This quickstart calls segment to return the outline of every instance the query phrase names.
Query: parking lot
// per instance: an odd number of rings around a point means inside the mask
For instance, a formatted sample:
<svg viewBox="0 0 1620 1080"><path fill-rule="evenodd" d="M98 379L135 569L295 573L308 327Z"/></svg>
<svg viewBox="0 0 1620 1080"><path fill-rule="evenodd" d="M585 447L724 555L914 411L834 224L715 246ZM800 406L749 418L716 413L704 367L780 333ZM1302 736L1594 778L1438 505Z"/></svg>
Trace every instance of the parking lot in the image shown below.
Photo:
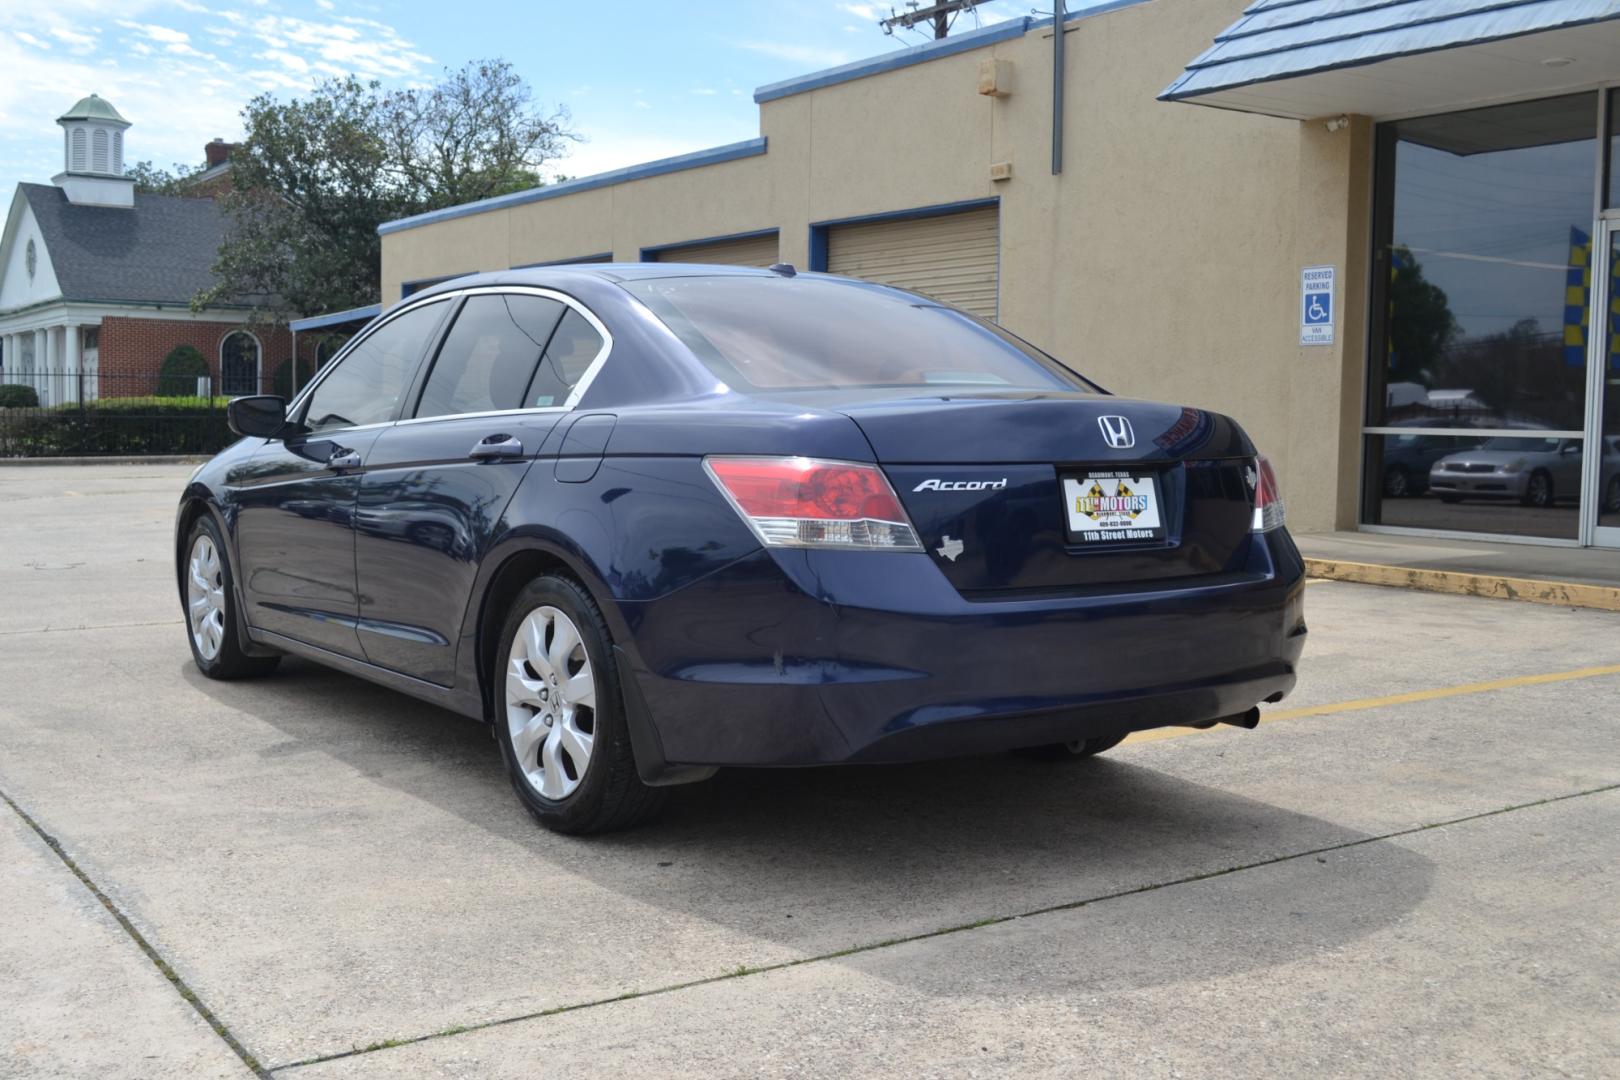
<svg viewBox="0 0 1620 1080"><path fill-rule="evenodd" d="M1053 766L1006 755L909 767L730 773L680 792L666 820L636 832L578 841L539 830L511 797L495 745L480 725L300 661L257 683L209 683L192 668L172 577L172 509L186 466L0 467L0 895L0 1076L480 1076L620 1075L973 1076L1614 1075L1620 1034L1620 615L1328 582L1309 586L1310 635L1299 689L1256 730L1150 732L1091 762Z"/></svg>

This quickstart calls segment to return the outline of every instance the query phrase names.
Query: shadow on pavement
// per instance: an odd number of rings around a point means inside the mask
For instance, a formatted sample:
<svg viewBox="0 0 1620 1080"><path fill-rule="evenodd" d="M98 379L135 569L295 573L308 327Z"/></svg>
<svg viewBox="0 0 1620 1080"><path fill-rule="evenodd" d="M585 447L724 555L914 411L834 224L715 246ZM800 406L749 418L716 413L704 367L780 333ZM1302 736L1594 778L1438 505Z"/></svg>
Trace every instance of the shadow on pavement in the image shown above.
<svg viewBox="0 0 1620 1080"><path fill-rule="evenodd" d="M277 727L288 738L261 753L270 768L291 768L282 760L309 753L330 755L366 777L399 790L527 851L534 875L576 874L628 901L728 927L811 955L1136 890L1365 839L1363 833L1116 758L1053 765L1004 755L910 765L788 770L726 770L709 782L677 790L666 819L637 831L583 840L553 835L534 824L512 796L493 741L483 726L390 691L291 659L274 678L257 683L213 684L185 664L184 679L213 697ZM1400 919L1424 898L1433 876L1429 860L1395 845L1380 847L1379 874L1331 881L1299 876L1241 918L1263 922L1243 929L1218 910L1179 920L1173 934L1193 934L1219 970L1246 971L1352 941ZM1114 949L1106 967L1083 977L1112 986L1173 982L1183 976L1175 965L1127 964ZM876 964L885 977L905 970ZM389 830L383 820L361 828Z"/></svg>

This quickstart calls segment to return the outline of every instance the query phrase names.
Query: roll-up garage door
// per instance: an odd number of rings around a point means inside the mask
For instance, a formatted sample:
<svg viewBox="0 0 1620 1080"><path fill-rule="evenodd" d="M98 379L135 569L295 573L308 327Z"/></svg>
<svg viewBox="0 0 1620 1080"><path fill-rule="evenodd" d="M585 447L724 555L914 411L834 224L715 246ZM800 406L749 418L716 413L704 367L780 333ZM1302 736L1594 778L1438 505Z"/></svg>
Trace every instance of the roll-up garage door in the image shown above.
<svg viewBox="0 0 1620 1080"><path fill-rule="evenodd" d="M779 261L779 236L773 232L768 234L715 241L672 248L665 248L649 255L657 262L716 264L767 267Z"/></svg>
<svg viewBox="0 0 1620 1080"><path fill-rule="evenodd" d="M828 227L828 272L899 286L944 301L987 319L995 319L998 308L999 266L998 207L991 207L925 217Z"/></svg>

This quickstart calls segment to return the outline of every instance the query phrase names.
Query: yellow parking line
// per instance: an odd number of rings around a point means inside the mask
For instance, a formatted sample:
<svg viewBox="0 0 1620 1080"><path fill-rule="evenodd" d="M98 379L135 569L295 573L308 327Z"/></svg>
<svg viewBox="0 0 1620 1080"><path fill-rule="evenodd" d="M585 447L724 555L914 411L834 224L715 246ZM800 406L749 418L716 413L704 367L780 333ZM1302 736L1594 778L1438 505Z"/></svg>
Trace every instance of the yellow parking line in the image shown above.
<svg viewBox="0 0 1620 1080"><path fill-rule="evenodd" d="M1554 683L1598 677L1620 675L1620 664L1589 667L1560 672L1525 675L1369 698L1357 699L1329 704L1261 713L1261 722L1266 723L1298 718L1329 715L1447 698L1521 687ZM1150 741L1199 733L1207 729L1169 727L1133 733L1125 742L1130 743Z"/></svg>

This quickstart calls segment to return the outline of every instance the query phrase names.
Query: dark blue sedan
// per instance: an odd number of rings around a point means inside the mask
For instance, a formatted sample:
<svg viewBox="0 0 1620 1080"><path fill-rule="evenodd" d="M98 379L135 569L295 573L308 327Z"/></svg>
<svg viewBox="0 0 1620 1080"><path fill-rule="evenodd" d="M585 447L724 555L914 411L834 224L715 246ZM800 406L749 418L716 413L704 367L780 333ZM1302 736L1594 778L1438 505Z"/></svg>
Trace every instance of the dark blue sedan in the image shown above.
<svg viewBox="0 0 1620 1080"><path fill-rule="evenodd" d="M312 659L491 724L520 800L547 827L581 833L624 827L655 813L670 785L708 778L718 767L890 762L1014 749L1060 760L1088 757L1147 727L1255 723L1258 707L1291 691L1304 638L1302 561L1287 532L1272 470L1235 421L1200 409L1117 398L1002 329L919 295L869 283L793 271L644 265L551 268L464 277L417 294L373 322L289 404L276 396L235 399L228 411L241 440L196 472L180 500L176 552L179 588L196 665L214 679L265 674L287 653Z"/></svg>

